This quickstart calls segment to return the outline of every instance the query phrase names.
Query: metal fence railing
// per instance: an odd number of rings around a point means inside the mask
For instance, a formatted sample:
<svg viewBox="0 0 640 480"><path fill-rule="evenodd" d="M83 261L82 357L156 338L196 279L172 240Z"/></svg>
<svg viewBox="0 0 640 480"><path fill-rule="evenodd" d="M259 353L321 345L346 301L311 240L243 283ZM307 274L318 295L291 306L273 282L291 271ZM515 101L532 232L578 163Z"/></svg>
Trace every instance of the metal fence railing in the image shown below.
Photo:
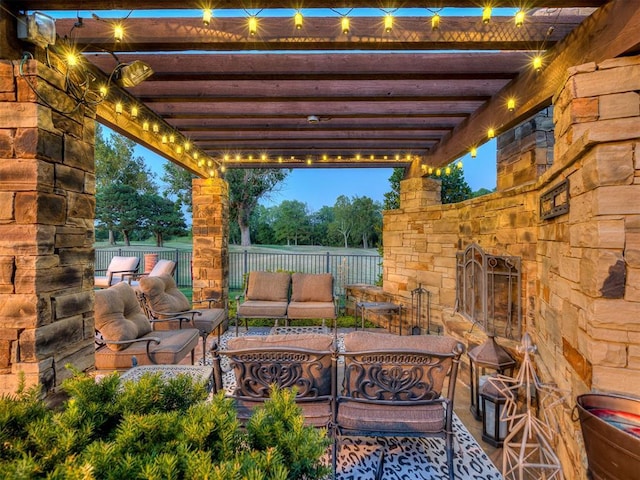
<svg viewBox="0 0 640 480"><path fill-rule="evenodd" d="M382 272L381 259L378 255L333 254L329 252L314 254L276 253L256 253L245 250L240 252L229 252L229 289L238 290L243 288L245 275L252 270L269 271L284 271L308 273L330 273L334 276L336 293L340 293L344 285L357 283L376 284ZM177 265L175 276L178 287L192 287L192 252L188 250L147 250L121 248L104 250L98 248L95 252L95 269L106 269L113 256L137 256L141 258L139 272L145 271L145 254L157 254L159 259L174 260Z"/></svg>

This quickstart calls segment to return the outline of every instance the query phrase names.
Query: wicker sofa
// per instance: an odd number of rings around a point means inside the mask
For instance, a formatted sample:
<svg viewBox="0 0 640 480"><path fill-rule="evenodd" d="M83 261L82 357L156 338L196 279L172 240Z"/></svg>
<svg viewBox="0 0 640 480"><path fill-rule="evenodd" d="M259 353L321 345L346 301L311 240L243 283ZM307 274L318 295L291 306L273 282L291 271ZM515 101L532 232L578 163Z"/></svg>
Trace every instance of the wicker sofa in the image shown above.
<svg viewBox="0 0 640 480"><path fill-rule="evenodd" d="M335 321L337 317L337 300L333 293L333 276L329 274L314 274L278 272L251 271L249 275L244 295L236 297L237 304L236 317L236 337L239 332L239 324L241 319L245 319L245 327L248 328L248 319L253 318L274 319L276 327L279 319L284 319L288 326L289 320L314 319L331 320Z"/></svg>
<svg viewBox="0 0 640 480"><path fill-rule="evenodd" d="M442 336L401 336L360 331L346 334L344 340L344 352L336 352L336 336L317 334L300 334L240 337L230 340L227 350L220 350L214 346L213 357L215 390L223 389L222 379L221 356L227 356L236 378L236 388L232 395L236 400L240 417L245 420L250 416L251 410L265 401L273 384L283 387L298 387L297 400L307 424L329 428L334 437L333 466L335 472L337 449L343 436L410 436L439 437L444 439L447 471L450 479L455 479L453 459L453 441L455 434L452 423L455 388L460 357L465 347L454 338ZM376 478L381 478L385 457L383 449Z"/></svg>

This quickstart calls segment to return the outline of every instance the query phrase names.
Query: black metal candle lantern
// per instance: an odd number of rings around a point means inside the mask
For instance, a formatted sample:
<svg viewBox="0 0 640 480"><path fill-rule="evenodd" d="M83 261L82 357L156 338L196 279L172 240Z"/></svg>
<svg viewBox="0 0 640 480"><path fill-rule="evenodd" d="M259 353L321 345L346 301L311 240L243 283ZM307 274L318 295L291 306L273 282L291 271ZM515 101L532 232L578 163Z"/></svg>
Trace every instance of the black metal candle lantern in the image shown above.
<svg viewBox="0 0 640 480"><path fill-rule="evenodd" d="M470 360L469 364L470 368L470 409L476 420L482 419L482 406L480 403L481 376L487 375L487 370L493 370L489 373L496 373L511 376L513 372L516 362L503 347L496 343L494 338L491 334L487 340L482 344L469 350L468 355Z"/></svg>
<svg viewBox="0 0 640 480"><path fill-rule="evenodd" d="M508 421L503 418L503 411L505 407L507 398L505 394L499 390L491 381L487 381L483 387L480 395L482 406L482 419L483 423L482 434L482 440L497 448L501 448L508 433Z"/></svg>

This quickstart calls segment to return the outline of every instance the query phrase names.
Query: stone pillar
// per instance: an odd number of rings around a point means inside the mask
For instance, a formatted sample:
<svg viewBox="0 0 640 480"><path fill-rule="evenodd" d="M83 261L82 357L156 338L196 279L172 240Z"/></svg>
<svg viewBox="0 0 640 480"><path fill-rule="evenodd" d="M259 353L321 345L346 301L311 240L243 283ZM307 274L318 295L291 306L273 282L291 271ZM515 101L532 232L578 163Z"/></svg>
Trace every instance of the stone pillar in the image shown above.
<svg viewBox="0 0 640 480"><path fill-rule="evenodd" d="M441 203L441 182L429 177L416 177L400 181L400 208L404 210L409 210L439 204Z"/></svg>
<svg viewBox="0 0 640 480"><path fill-rule="evenodd" d="M226 181L220 178L198 179L193 180L192 200L193 210L193 297L194 301L210 297L214 294L222 294L223 299L228 299L229 256L228 252L229 200L228 185Z"/></svg>
<svg viewBox="0 0 640 480"><path fill-rule="evenodd" d="M72 374L64 367L68 362L83 371L94 366L93 260L95 194L94 155L95 111L81 107L72 109L77 103L65 93L64 75L34 60L25 62L21 76L18 67L19 61L0 60L0 222L0 393L14 393L22 373L27 385L41 384L44 391L50 391ZM39 97L31 89L38 89Z"/></svg>
<svg viewBox="0 0 640 480"><path fill-rule="evenodd" d="M535 182L553 163L554 132L553 117L553 107L544 109L535 116L515 127L500 135L497 140L497 191L503 191L515 187Z"/></svg>

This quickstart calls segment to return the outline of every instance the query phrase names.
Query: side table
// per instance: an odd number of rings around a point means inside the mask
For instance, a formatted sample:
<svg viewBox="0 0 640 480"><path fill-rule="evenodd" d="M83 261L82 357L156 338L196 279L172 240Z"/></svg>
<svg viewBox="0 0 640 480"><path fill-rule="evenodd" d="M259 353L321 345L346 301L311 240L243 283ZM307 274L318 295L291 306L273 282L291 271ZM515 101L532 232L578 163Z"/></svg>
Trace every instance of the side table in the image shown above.
<svg viewBox="0 0 640 480"><path fill-rule="evenodd" d="M371 312L379 314L397 315L400 335L402 334L402 305L389 302L356 302L356 308L355 315L356 319L355 328L358 329L358 309L360 312L362 330L364 326L367 312ZM391 315L389 318L388 330L391 331Z"/></svg>
<svg viewBox="0 0 640 480"><path fill-rule="evenodd" d="M159 373L163 381L181 374L191 376L194 381L198 382L205 383L209 392L213 389L213 370L212 366L171 365L145 365L134 367L128 370L120 376L121 381L138 381L143 374L150 373L155 374Z"/></svg>

